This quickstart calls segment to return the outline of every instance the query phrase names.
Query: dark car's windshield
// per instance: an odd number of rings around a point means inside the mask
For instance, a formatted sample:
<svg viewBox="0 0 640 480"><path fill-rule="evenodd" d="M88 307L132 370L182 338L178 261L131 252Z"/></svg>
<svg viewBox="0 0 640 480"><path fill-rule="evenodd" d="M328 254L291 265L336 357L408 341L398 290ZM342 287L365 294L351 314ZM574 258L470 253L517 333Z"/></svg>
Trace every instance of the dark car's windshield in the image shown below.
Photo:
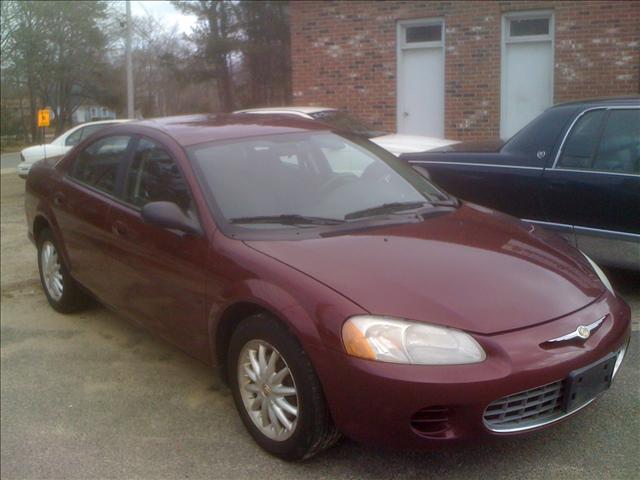
<svg viewBox="0 0 640 480"><path fill-rule="evenodd" d="M340 130L348 131L371 138L374 137L384 135L385 132L377 131L373 128L360 120L350 116L345 112L337 110L322 110L324 111L315 112L308 114L314 119L322 122L333 128Z"/></svg>
<svg viewBox="0 0 640 480"><path fill-rule="evenodd" d="M193 146L188 149L189 155L197 166L206 189L210 192L217 210L230 223L249 228L270 228L297 225L330 225L352 220L408 211L448 201L449 197L430 183L408 165L382 149L356 136L343 136L327 132L315 132L266 136L227 142L215 142Z"/></svg>

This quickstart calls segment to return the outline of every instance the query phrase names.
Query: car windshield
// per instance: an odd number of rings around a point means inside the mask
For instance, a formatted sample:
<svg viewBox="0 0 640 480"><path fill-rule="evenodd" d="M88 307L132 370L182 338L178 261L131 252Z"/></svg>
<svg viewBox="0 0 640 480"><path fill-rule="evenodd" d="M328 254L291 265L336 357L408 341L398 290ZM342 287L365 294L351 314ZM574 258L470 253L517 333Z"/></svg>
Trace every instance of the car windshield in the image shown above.
<svg viewBox="0 0 640 480"><path fill-rule="evenodd" d="M456 202L434 186L407 164L369 141L355 135L342 135L326 132L314 132L265 136L226 142L215 142L191 146L188 151L213 202L214 210L221 214L228 222L248 228L277 228L305 225L330 225L374 217L387 216L442 204L452 205Z"/></svg>
<svg viewBox="0 0 640 480"><path fill-rule="evenodd" d="M308 114L314 119L322 122L336 129L341 130L348 131L371 138L385 134L385 132L377 131L373 128L360 120L350 116L345 112L337 110L322 110L324 111L315 112Z"/></svg>

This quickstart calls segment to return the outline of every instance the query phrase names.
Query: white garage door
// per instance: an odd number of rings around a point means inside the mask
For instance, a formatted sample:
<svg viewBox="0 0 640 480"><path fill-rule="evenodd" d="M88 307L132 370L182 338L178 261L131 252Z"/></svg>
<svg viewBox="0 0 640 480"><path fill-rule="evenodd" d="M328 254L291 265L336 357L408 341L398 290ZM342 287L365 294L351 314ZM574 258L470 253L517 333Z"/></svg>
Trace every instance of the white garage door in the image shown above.
<svg viewBox="0 0 640 480"><path fill-rule="evenodd" d="M553 104L553 18L551 13L523 13L504 15L503 24L501 118L501 136L504 140L509 138L529 122Z"/></svg>
<svg viewBox="0 0 640 480"><path fill-rule="evenodd" d="M398 28L398 133L444 137L444 63L443 40L444 27L442 20L414 20L399 23Z"/></svg>

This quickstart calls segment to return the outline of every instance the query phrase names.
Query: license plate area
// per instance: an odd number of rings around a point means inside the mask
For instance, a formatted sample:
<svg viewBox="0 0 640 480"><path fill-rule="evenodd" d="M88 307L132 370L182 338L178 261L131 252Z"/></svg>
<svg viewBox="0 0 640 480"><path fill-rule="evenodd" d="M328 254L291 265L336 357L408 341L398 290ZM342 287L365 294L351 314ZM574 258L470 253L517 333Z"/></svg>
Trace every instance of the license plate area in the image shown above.
<svg viewBox="0 0 640 480"><path fill-rule="evenodd" d="M591 400L611 386L615 362L618 354L614 352L595 363L574 371L570 373L566 380L566 389L567 393L564 397L564 403L563 407L566 412L570 412L578 408Z"/></svg>

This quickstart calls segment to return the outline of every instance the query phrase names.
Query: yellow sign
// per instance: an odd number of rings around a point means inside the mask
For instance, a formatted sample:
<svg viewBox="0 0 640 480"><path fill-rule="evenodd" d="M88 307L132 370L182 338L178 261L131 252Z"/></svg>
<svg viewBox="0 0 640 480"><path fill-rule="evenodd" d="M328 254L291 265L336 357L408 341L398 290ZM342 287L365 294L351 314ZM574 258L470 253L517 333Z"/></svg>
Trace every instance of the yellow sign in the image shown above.
<svg viewBox="0 0 640 480"><path fill-rule="evenodd" d="M43 110L38 110L38 127L49 127L50 125L50 113L48 109L41 109Z"/></svg>

